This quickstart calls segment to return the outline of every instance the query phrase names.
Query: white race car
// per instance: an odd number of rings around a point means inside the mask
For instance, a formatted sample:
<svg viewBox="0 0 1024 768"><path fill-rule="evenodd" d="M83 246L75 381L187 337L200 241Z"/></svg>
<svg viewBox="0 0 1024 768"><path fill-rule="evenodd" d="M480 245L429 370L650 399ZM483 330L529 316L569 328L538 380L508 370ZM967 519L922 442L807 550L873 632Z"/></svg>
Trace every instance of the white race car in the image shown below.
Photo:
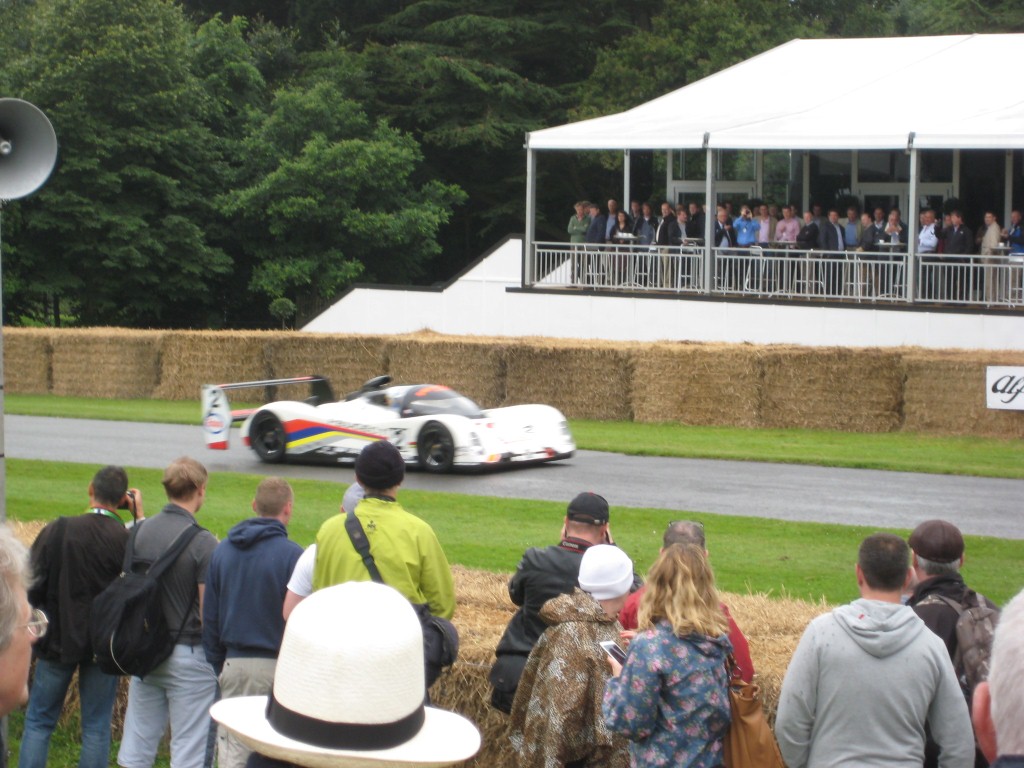
<svg viewBox="0 0 1024 768"><path fill-rule="evenodd" d="M244 420L240 429L244 441L264 462L275 463L287 460L334 463L354 459L368 442L385 439L394 443L408 464L417 464L429 472L447 472L454 468L476 468L513 464L537 463L570 458L576 449L565 417L555 408L544 405L519 405L485 410L466 397L445 386L430 384L391 386L390 376L375 377L344 399L336 402L327 380L317 375L299 378L202 386L202 418L208 448L227 449L231 423ZM305 401L276 401L253 410L231 411L226 392L240 388L269 387L308 382L312 395Z"/></svg>

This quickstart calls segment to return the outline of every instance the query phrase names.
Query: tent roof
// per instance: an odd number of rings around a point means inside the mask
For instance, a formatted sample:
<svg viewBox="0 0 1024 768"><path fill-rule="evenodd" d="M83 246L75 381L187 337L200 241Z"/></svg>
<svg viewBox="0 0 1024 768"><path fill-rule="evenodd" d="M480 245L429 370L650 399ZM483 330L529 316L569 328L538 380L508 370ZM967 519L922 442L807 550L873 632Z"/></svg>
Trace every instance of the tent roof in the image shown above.
<svg viewBox="0 0 1024 768"><path fill-rule="evenodd" d="M643 149L688 149L706 146L721 149L906 149L912 137L916 148L1024 148L1024 91L1009 86L1008 74L1016 71L1024 57L1024 34L898 38L794 40L628 111L528 133L527 145L529 149L596 150Z"/></svg>

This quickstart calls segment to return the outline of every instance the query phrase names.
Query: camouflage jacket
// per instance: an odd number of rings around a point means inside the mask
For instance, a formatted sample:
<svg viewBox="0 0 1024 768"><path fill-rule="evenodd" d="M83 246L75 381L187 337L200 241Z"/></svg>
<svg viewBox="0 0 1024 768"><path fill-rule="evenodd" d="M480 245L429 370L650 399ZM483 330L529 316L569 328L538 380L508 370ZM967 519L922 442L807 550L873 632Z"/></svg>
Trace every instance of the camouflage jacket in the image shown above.
<svg viewBox="0 0 1024 768"><path fill-rule="evenodd" d="M618 641L621 628L617 620L607 617L600 604L577 587L572 593L552 598L541 608L541 616L549 625L529 656L512 706L510 738L521 768L558 768L575 761L585 761L586 768L629 768L628 741L623 737L610 733L603 720L601 707L606 682L611 674L605 653L597 642L604 640Z"/></svg>

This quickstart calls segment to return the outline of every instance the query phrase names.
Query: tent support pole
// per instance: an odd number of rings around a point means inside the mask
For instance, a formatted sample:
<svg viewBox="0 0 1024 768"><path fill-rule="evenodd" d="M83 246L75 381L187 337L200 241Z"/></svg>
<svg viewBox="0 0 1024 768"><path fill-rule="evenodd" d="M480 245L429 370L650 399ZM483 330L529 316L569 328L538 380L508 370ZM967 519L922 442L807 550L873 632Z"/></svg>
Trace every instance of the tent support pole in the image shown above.
<svg viewBox="0 0 1024 768"><path fill-rule="evenodd" d="M629 213L630 209L631 193L631 153L629 149L623 150L623 196L621 209Z"/></svg>
<svg viewBox="0 0 1024 768"><path fill-rule="evenodd" d="M919 219L919 203L917 198L918 182L918 149L913 146L914 133L911 133L909 139L909 178L908 211L909 225L906 274L906 295L905 300L909 303L913 303L915 295L916 271Z"/></svg>
<svg viewBox="0 0 1024 768"><path fill-rule="evenodd" d="M716 219L716 203L714 191L714 150L707 145L709 136L705 133L706 161L705 211L704 232L705 244L704 261L703 290L705 294L711 294L713 283L712 267L713 268L712 250L714 243L714 223Z"/></svg>
<svg viewBox="0 0 1024 768"><path fill-rule="evenodd" d="M521 279L523 288L533 284L535 277L534 239L535 229L536 163L536 152L527 146L525 234L523 266Z"/></svg>
<svg viewBox="0 0 1024 768"><path fill-rule="evenodd" d="M1013 150L1006 150L1005 155L1004 186L1004 206L1003 215L1001 220L1005 229L1008 225L1013 208Z"/></svg>

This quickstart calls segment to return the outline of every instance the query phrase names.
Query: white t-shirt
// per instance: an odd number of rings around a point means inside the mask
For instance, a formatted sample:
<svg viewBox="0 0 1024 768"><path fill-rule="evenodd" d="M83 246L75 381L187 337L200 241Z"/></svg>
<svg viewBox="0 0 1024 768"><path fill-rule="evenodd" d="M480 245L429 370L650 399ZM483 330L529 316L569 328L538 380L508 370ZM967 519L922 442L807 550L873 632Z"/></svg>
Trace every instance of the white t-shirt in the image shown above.
<svg viewBox="0 0 1024 768"><path fill-rule="evenodd" d="M313 591L313 581L316 556L316 543L312 543L302 554L296 564L290 579L287 585L287 589L297 595L304 598L309 596Z"/></svg>

